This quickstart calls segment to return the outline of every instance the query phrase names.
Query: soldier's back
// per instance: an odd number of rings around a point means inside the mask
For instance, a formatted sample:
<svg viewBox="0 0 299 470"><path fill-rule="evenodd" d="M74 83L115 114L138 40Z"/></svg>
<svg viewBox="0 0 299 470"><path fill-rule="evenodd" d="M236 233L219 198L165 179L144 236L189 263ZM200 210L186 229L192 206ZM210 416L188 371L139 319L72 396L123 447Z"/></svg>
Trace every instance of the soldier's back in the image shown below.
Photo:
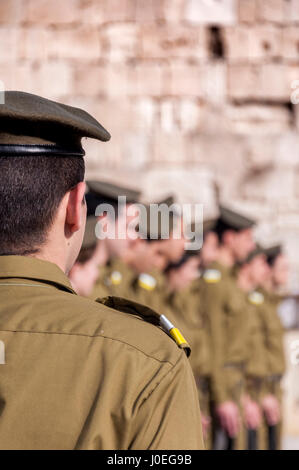
<svg viewBox="0 0 299 470"><path fill-rule="evenodd" d="M191 372L185 354L161 329L142 320L136 307L130 309L129 304L125 310L136 315L130 315L75 295L66 277L54 264L21 257L11 256L0 259L0 339L5 345L6 363L1 365L0 390L0 447L4 449L118 449L197 448L202 446L199 410L196 406L196 393ZM185 404L186 399L191 401L189 409ZM184 432L180 434L183 425Z"/></svg>

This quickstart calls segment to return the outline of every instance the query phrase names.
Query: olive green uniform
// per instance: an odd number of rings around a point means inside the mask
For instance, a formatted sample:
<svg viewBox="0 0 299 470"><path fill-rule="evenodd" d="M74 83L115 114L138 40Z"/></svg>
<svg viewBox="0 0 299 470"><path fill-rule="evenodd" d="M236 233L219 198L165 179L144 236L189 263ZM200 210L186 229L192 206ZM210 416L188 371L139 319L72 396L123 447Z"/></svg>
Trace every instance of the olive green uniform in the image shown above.
<svg viewBox="0 0 299 470"><path fill-rule="evenodd" d="M206 270L202 277L201 292L203 308L208 319L208 328L211 344L212 357L211 380L212 398L215 404L220 404L228 400L239 402L240 393L244 379L244 369L247 351L246 344L246 340L248 329L247 319L244 307L246 303L243 292L238 287L234 276L231 270L218 263L214 263L210 269Z"/></svg>
<svg viewBox="0 0 299 470"><path fill-rule="evenodd" d="M248 294L245 294L248 304L247 312L249 324L248 343L247 341L248 353L246 367L246 392L252 400L261 406L261 401L266 393L267 382L266 378L269 371L269 367L263 320L262 315L262 307L264 300L263 295L257 291L253 291ZM257 430L256 442L257 450L261 450L265 448L265 428L262 423Z"/></svg>
<svg viewBox="0 0 299 470"><path fill-rule="evenodd" d="M193 282L189 287L173 293L169 294L166 299L166 314L180 330L191 346L192 352L190 359L190 364L196 381L200 406L202 413L206 416L210 416L210 395L209 391L211 359L208 336L204 317L200 308L199 288L197 280ZM205 439L206 448L210 448L211 444L211 436L207 435Z"/></svg>
<svg viewBox="0 0 299 470"><path fill-rule="evenodd" d="M132 283L135 299L142 304L146 305L153 309L162 314L165 310L167 290L167 283L165 275L161 271L157 270L153 270L149 273L142 273L138 275Z"/></svg>
<svg viewBox="0 0 299 470"><path fill-rule="evenodd" d="M135 300L135 294L132 288L132 284L133 280L136 276L135 272L119 258L114 258L105 266L99 268L99 276L90 297L91 299L95 299L111 295L122 297L133 300Z"/></svg>
<svg viewBox="0 0 299 470"><path fill-rule="evenodd" d="M259 290L264 297L264 301L261 307L261 313L263 324L267 354L268 370L266 380L266 392L274 395L282 406L282 398L281 381L286 369L286 365L283 340L284 330L277 312L278 306L282 299L274 293L271 293L263 289ZM282 422L277 427L277 438L278 446L281 446Z"/></svg>
<svg viewBox="0 0 299 470"><path fill-rule="evenodd" d="M246 315L246 300L243 292L238 288L233 270L216 262L203 273L201 284L201 299L205 317L208 319L207 329L209 335L211 355L211 396L212 408L226 401L234 401L239 407L241 395L244 389L245 367L248 351L246 342L248 333L248 319ZM242 446L241 439L238 439L237 447ZM214 419L214 433L218 425Z"/></svg>
<svg viewBox="0 0 299 470"><path fill-rule="evenodd" d="M142 320L142 307L125 300L120 301L124 313L76 295L64 273L54 264L29 257L3 256L0 260L0 339L5 345L5 364L1 364L0 387L0 449L197 449L203 446L199 410L196 389L190 366L183 350L159 328ZM117 307L117 299L111 298L113 305Z"/></svg>

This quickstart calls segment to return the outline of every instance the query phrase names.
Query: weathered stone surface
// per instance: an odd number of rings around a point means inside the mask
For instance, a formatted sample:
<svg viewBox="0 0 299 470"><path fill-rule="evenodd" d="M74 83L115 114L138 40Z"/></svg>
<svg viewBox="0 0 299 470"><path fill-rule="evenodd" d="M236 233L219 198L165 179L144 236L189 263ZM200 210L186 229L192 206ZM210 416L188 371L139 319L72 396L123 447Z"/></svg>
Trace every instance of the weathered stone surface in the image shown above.
<svg viewBox="0 0 299 470"><path fill-rule="evenodd" d="M79 61L94 60L92 61L98 60L101 56L101 41L100 34L97 27L84 25L82 26L77 26L71 29L48 30L48 54L50 58L58 58L62 60L66 60L70 59ZM56 47L58 43L60 47Z"/></svg>
<svg viewBox="0 0 299 470"><path fill-rule="evenodd" d="M140 46L139 32L140 28L137 24L111 24L105 28L102 34L103 46L103 51L100 57L103 57L111 62L120 62L135 58L138 54Z"/></svg>
<svg viewBox="0 0 299 470"><path fill-rule="evenodd" d="M148 58L184 58L207 59L208 55L206 30L202 27L191 28L186 26L170 25L165 26L145 25L141 32L141 52L143 57Z"/></svg>
<svg viewBox="0 0 299 470"><path fill-rule="evenodd" d="M11 0L9 1L1 1L0 4L0 23L9 24L11 23L14 24L21 20L23 18L25 5L23 0Z"/></svg>
<svg viewBox="0 0 299 470"><path fill-rule="evenodd" d="M287 2L284 0L257 0L258 16L260 20L268 21L278 23L282 23L286 20L287 16Z"/></svg>
<svg viewBox="0 0 299 470"><path fill-rule="evenodd" d="M202 96L203 92L201 84L201 67L197 65L192 65L187 63L175 62L171 63L170 70L170 77L169 89L167 85L167 94L175 95L180 96Z"/></svg>
<svg viewBox="0 0 299 470"><path fill-rule="evenodd" d="M282 32L281 28L270 24L271 25L260 25L252 26L244 25L236 27L230 27L225 29L226 57L232 62L259 62L276 59L282 57L283 52L282 37Z"/></svg>
<svg viewBox="0 0 299 470"><path fill-rule="evenodd" d="M80 21L80 16L78 0L50 0L52 1L44 0L30 0L23 2L24 12L24 20L27 22L41 24L57 24L72 23L76 21Z"/></svg>
<svg viewBox="0 0 299 470"><path fill-rule="evenodd" d="M197 24L232 24L236 23L237 19L237 4L236 0L212 0L206 1L190 0L186 0L185 14L184 17L187 21Z"/></svg>
<svg viewBox="0 0 299 470"><path fill-rule="evenodd" d="M257 15L257 5L256 0L238 0L238 18L240 22L251 23L255 22L256 21Z"/></svg>

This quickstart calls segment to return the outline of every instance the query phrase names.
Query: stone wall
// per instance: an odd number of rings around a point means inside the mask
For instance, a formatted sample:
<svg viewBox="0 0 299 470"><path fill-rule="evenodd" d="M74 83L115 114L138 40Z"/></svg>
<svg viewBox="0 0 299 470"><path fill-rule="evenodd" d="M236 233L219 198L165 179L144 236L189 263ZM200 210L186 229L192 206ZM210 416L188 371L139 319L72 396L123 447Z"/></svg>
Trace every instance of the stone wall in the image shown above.
<svg viewBox="0 0 299 470"><path fill-rule="evenodd" d="M269 243L282 237L291 256L292 266L291 288L295 291L299 283L299 218L298 213L299 191L299 115L296 103L299 96L299 32L299 0L4 0L0 0L0 77L6 89L19 89L87 108L111 131L112 139L109 144L86 142L88 176L109 178L143 188L146 199L153 200L171 191L176 191L180 201L204 201L207 215L213 212L216 186L223 201L263 221L258 230L259 237Z"/></svg>

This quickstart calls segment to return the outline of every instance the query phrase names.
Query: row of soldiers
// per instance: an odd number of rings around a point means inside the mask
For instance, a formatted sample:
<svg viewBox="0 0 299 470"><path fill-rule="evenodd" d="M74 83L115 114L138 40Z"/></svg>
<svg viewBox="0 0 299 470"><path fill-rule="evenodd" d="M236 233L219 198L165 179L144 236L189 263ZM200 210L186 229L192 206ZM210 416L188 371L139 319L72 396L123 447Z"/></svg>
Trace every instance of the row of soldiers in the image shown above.
<svg viewBox="0 0 299 470"><path fill-rule="evenodd" d="M218 218L203 222L203 243L200 249L187 249L183 229L178 229L182 236L174 236L175 225L183 222L170 211L167 219L169 236L163 237L163 220L159 219L157 235L153 240L148 217L144 229L141 220L138 228L142 238L133 236L134 226L130 223L136 214L131 208L142 197L138 191L98 181L89 181L86 196L88 215L83 246L76 262L69 275L73 287L80 295L94 299L112 296L123 297L147 306L163 315L177 327L178 340L189 343L192 351L190 362L197 385L206 447L212 449L278 449L281 444L282 403L281 390L281 381L285 368L283 345L283 330L277 311L281 298L279 291L287 281L288 269L287 262L280 245L264 248L255 243L253 233L255 221L220 205ZM112 219L107 212L97 212L97 207L113 207L116 217ZM119 196L126 196L126 205L119 207ZM117 236L120 227L125 227L125 237ZM173 202L172 197L160 202L170 206ZM105 232L107 236L96 236Z"/></svg>

